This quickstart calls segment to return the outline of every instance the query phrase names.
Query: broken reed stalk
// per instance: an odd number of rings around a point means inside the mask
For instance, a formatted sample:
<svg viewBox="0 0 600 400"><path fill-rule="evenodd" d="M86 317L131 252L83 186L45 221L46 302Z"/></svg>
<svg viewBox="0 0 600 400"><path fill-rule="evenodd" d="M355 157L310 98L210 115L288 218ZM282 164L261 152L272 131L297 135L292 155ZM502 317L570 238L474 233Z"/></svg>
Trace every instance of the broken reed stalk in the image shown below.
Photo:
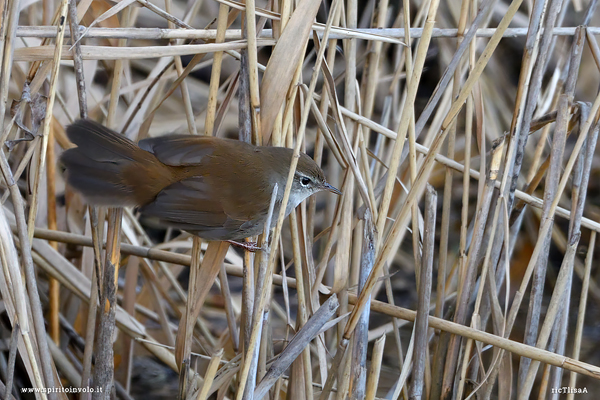
<svg viewBox="0 0 600 400"><path fill-rule="evenodd" d="M423 389L426 364L428 364L428 351L427 351L429 339L428 326L428 319L430 303L432 283L432 273L434 257L435 235L437 199L437 195L432 186L428 185L426 189L424 233L423 244L423 255L419 281L417 312L414 331L415 333L415 350L413 368L413 380L409 394L411 399L419 399L423 398Z"/></svg>
<svg viewBox="0 0 600 400"><path fill-rule="evenodd" d="M484 332L443 320L430 317L430 326L437 329L441 329L459 335L503 348L521 355L527 354L527 357L556 365L561 365L568 369L578 371L590 371L593 376L594 367L588 364L574 362L565 357L549 357L549 353L542 350L538 351L529 346L521 345L517 342L512 341ZM374 300L371 305L371 311L379 312L390 316L406 320L413 321L415 315L413 311ZM88 279L84 277L71 266L69 270L48 270L48 272L56 276L63 284L73 288L73 284L80 285ZM243 268L236 266L226 265L228 273L241 277L244 272ZM37 251L44 251L44 257L51 257L49 246L44 246L45 242L34 242L38 247ZM278 275L274 275L273 284L281 285L281 277ZM295 287L295 279L287 277L289 287ZM350 294L349 299L350 304L355 304L357 300L356 296ZM189 256L180 255L180 258L187 259L187 263L191 262ZM118 322L124 323L127 321L117 318ZM131 327L133 333L137 331ZM65 268L68 264L63 264ZM73 279L71 281L65 279Z"/></svg>
<svg viewBox="0 0 600 400"><path fill-rule="evenodd" d="M439 29L454 26L441 9L436 15L435 29L417 27L427 14L427 6L409 12L408 8L396 12L395 20L385 21L386 0L373 2L363 15L354 15L357 3L350 3L343 14L335 2L327 12L334 15L325 33L329 49L315 49L328 64L321 69L327 81L318 95L301 84L308 70L294 67L290 87L284 87L285 107L280 104L275 111L282 113L275 122L273 144L294 144L296 138L303 149L310 150L315 142L315 157L326 167L326 175L342 183L346 196L341 205L336 205L337 199L327 198L325 221L334 221L332 228L320 235L313 231L328 224L320 224L320 200L312 199L307 213L302 209L292 217L292 241L276 242L284 251L272 256L282 259L282 264L291 257L286 249L292 249L296 280L283 273L272 275L273 285L283 285L285 309L279 305L281 298L277 291L269 308L269 320L262 318L260 340L252 342L259 355L255 369L258 380L269 368L286 358L286 363L296 358L289 377L279 373L269 383L277 396L284 391L300 390L309 395L316 392L325 384L324 396L333 388L326 379L337 379L334 372L346 373L351 370L353 378L339 380L336 389L344 396L347 381L352 388L351 396L373 398L382 392L377 392L377 386L384 386L385 374L379 374L378 367L389 367L387 357L383 357L383 339L377 342L372 356L372 372L364 383L365 361L369 359L365 331L369 329L366 310L371 310L371 317L380 314L414 321L416 313L395 306L392 287L407 277L401 274L413 268L412 259L416 259L415 271L419 271L420 233L419 227L418 193L427 182L442 187L439 177L451 169L462 174L462 211L461 212L460 234L451 223L441 229L448 239L447 249L440 256L446 257L442 267L456 265L450 268L446 283L446 272L441 268L437 297L438 308L435 312L438 317L444 315L444 305L452 305L457 298L461 308L457 312L471 320L471 327L448 323L450 313L446 313L446 320L427 318L428 326L469 339L465 350L457 357L457 374L446 375L449 381L461 376L461 382L481 381L482 385L474 390L487 397L498 384L498 397L510 395L505 389L510 386L505 379L512 372L499 362L508 358L505 349L538 362L560 365L573 371L594 375L599 373L596 367L560 355L566 325L561 323L561 337L548 338L550 352L505 339L503 325L521 323L516 314L502 311L501 302L510 302L511 298L501 299L500 285L506 285L506 294L515 281L505 281L506 266L519 255L520 248L514 244L526 243L527 238L533 245L538 238L529 238L527 230L521 228L521 222L534 223L542 207L569 219L571 225L578 225L600 232L600 225L593 218L581 218L579 201L583 181L578 188L576 182L585 175L582 161L568 161L566 176L570 167L578 178L573 180L573 190L564 191L565 181L556 180L556 193L564 192L563 201L570 199L574 206L571 210L559 209L556 204L544 203L537 188L546 173L546 164L543 163L547 146L542 142L531 155L528 147L519 150L532 165L531 171L527 173L530 186L524 191L514 191L514 196L525 201L523 204L535 206L532 214L526 207L519 208L518 220L509 226L507 203L501 199L494 211L495 217L479 214L493 206L492 194L499 188L513 194L512 176L506 173L504 181L489 180L491 174L480 174L477 169L486 170L486 141L499 136L510 123L512 104L506 100L516 98L514 133L532 135L531 129L538 129L532 121L539 115L529 115L531 104L537 104L539 114L561 108L558 124L564 126L566 120L569 132L575 119L571 100L558 102L564 83L561 75L565 65L559 60L555 70L545 74L545 69L532 69L529 63L545 64L553 56L554 40L557 34L575 35L575 28L553 29L548 17L543 30L541 21L534 12L527 22L540 26L541 41L534 41L538 31L530 28L525 62L520 76L521 83L515 96L511 85L497 85L502 82L492 81L488 76L501 76L494 69L499 63L493 57L483 75L483 66L488 65L484 56L477 67L473 58L476 41L471 39L484 36L494 36L494 41L511 34L525 35L529 29L513 28L502 31L502 29L479 29L474 21L471 25L478 30L465 28L469 25L467 16L476 12L473 2L464 2L457 29ZM228 123L227 108L234 102L238 83L237 71L227 77L229 56L237 57L237 51L226 50L227 42L241 38L240 29L229 29L239 10L246 10L244 5L230 2L220 3L217 29L188 29L200 3L196 0L184 18L179 19L178 2L168 3L164 10L145 1L140 3L156 15L183 29L91 28L83 46L75 46L83 52L74 56L76 63L85 58L97 59L108 56L122 59L123 72L114 71L123 81L113 86L112 101L120 97L118 108L125 107L124 121L108 118L130 134L139 131L139 136L154 135L168 130L188 131L192 119L200 122L198 129L213 133L233 131L237 128ZM176 367L172 351L157 345L151 335L156 333L136 323L131 314L137 310L140 315L158 323L157 335L161 343L171 344L176 325L169 321L170 317L179 317L182 301L187 297L176 277L182 266L191 264L190 255L181 253L190 251L188 239L182 237L169 243L158 244L170 252L153 248L153 244L140 229L131 211L124 220L122 253L136 255L129 259L126 286L123 292L124 308L116 308L115 320L123 334L138 340L171 367ZM247 293L254 279L252 270L244 269L238 259L231 259L218 270L223 301L219 297L207 302L202 314L227 320L227 328L223 332L200 321L204 318L189 320L194 339L203 346L206 353L214 355L215 361L221 354L225 361L220 369L217 361L205 373L204 368L199 368L200 375L214 383L202 383L199 377L183 393L201 398L218 390L220 396L230 396L232 387L239 382L234 376L240 370L239 358L234 357L236 347L235 333L238 328L247 329L245 337L249 341L252 326L248 318L236 326L236 319L242 306L253 308L255 295ZM397 37L422 38L422 33L430 31L431 37L460 37L465 30L467 36L459 43L439 40L440 65L449 65L424 113L423 111L414 128L414 114L401 122L407 125L408 145L400 153L398 179L407 182L409 177L413 192L405 203L405 195L394 193L389 205L391 212L377 215L377 208L381 206L381 193L384 190L381 177L390 166L391 143L402 138L397 133L406 86L403 86L403 76L406 71L411 77L410 51L399 48ZM356 223L358 213L373 206L376 218L397 220L387 225L396 229L385 229L378 232L388 255L386 259L390 264L381 266L375 263L376 270L383 271L388 302L369 301L364 296L377 294L382 285L380 276L372 276L371 290L358 300L352 291L357 274L361 246L369 243L362 237L362 225ZM83 273L40 240L34 240L34 250L30 256L38 267L59 280L65 291L73 292L88 303L92 299L89 314L94 314L96 292L88 277L89 266L94 262L86 249ZM318 291L331 292L330 282L339 291L341 309L352 310L355 305L352 319L335 321L312 341L303 338L302 347L291 346L291 342L283 353L277 354L280 337L270 335L285 326L284 342L296 336L293 327L302 331L320 310ZM399 354L401 375L392 394L408 393L407 388L420 386L423 381L423 393L439 391L435 387L443 373L432 371L432 379L427 378L427 373L410 373L423 360L426 364L431 337L418 335L410 346L407 358L403 359L403 349L400 346L400 325L393 319L397 348L393 354ZM214 60L211 81L206 86L187 76L192 69L211 64L210 57L197 64L203 56L197 54L185 69L166 59L150 67L148 62L127 61L127 57L149 57L169 54L175 58L189 51L214 51L222 56L223 63ZM115 48L110 46L90 46L92 37L104 40L113 38L154 40L155 38L168 40L203 38L214 42L219 32L222 46L192 47L187 45L151 46L153 43L144 43L136 48ZM576 256L571 235L564 234L559 223L551 227L541 222L541 234L553 235L558 249L574 255L560 276L568 275L571 268L579 268L581 276L589 276L589 269L584 269L584 264ZM463 312L465 303L461 293L469 284L459 265L466 264L468 270L471 264L477 262L477 253L485 253L484 268L471 276L471 283L478 278L480 289L477 295L475 313ZM458 67L468 47L473 68L469 84L476 84L455 93L463 97L451 105L452 91L448 89L452 76L460 76ZM262 19L272 19L276 31L282 13L281 25L285 27L290 15L293 15L292 1L272 2L273 11L252 7L245 19L250 17L252 11ZM73 105L68 97L53 88L61 107L55 107L52 118L53 130L56 125L57 139L61 147L69 146L61 126L69 119L68 107ZM50 232L29 224L34 236L78 245L90 246L92 241L81 235ZM332 333L336 329L344 329L356 322L356 331L347 333L352 346L346 346L343 339L335 360L356 360L350 364L340 363L329 371L327 352L340 345ZM257 23L256 34L250 38L259 57L251 64L258 72L266 68L257 61L263 59L260 46L270 46L277 42L272 40L271 31L261 30ZM36 146L29 146L27 150L10 154L15 182L25 170ZM298 120L302 120L305 112L312 112L323 135L313 142L312 132L298 132ZM56 27L16 27L17 34L26 37L56 38ZM95 81L90 96L79 95L93 103L91 118L98 118L108 98L105 91L96 96L99 85ZM60 47L17 49L17 59L50 58ZM414 257L404 257L406 246L399 247L404 234L401 230L408 224L397 219L412 218ZM52 62L40 63L29 74L34 77L30 86L34 94L51 71ZM246 296L242 304L233 290L229 290L227 274L238 277L246 274ZM337 39L345 39L344 61L351 67L349 72L339 74L334 67ZM457 126L454 146L454 159L441 154L441 137ZM469 151L470 120L474 117L478 126L476 131L479 156L471 157ZM559 375L548 367L544 370L541 394L557 380ZM3 138L13 137L24 113L17 111L20 119L14 118L4 130ZM87 343L82 386L90 384L85 371L91 368L91 346ZM447 222L459 215L457 201L446 201ZM583 124L580 134L587 135L596 123L591 120L595 115L579 117ZM464 142L461 127L464 123L451 121L463 104L466 103ZM198 93L202 99L211 98L210 111L203 109L205 103L193 104L196 115L190 112L191 102ZM138 269L143 273L137 303L131 304ZM598 32L594 26L585 30L594 56L598 46L590 32ZM324 28L314 23L314 35L309 34L307 40L322 40ZM482 354L482 342L494 345L491 363ZM475 199L469 188L470 178L480 179L480 187ZM483 26L485 9L495 2L485 2L474 20ZM578 315L578 336L585 340L583 311ZM314 67L310 58L304 59L304 52L294 49L301 54L297 66ZM495 234L494 246L487 244L486 220ZM566 314L562 314L555 307L557 300L548 299L552 305L553 315L566 321ZM512 147L505 159L507 165L512 167L517 148ZM8 58L14 36L2 36ZM372 52L361 58L361 41L368 41ZM93 341L94 319L88 320L87 342ZM588 144L577 142L574 155L588 152ZM272 288L269 283L256 297L261 300L264 291L266 298L271 299ZM567 294L574 281L561 280L557 283ZM23 64L15 64L14 80L6 81L19 86L19 69ZM187 86L192 100L174 90L183 82L182 90ZM595 215L596 207L588 202L584 203L588 217ZM447 351L444 334L430 343L439 342L439 349ZM451 200L450 189L460 190L457 185L446 184L444 196ZM521 287L513 302L519 304L527 293ZM536 102L527 104L524 88L528 87ZM298 310L294 323L294 288L298 291ZM101 250L97 229L93 229L97 252ZM468 385L459 385L458 398L470 389ZM536 250L531 260L535 260L545 253L541 247ZM70 69L63 63L60 74L69 77ZM420 303L418 317L431 309ZM81 18L89 6L84 3L77 12ZM140 71L149 75L144 81L136 81ZM547 16L555 12L555 1L547 8ZM336 271L333 281L327 276L328 267ZM345 96L337 98L336 90L344 86ZM380 112L382 93L385 94L385 112ZM345 18L345 29L337 27L341 15ZM427 83L408 80L408 86L418 84L422 88ZM539 76L552 76L550 83L538 79ZM256 130L259 124L256 116L247 120L253 122ZM165 89L166 80L180 76ZM524 289L533 270L527 270ZM489 47L483 52L487 57L495 48ZM376 320L371 318L370 330L377 326ZM555 162L551 168L562 168L564 164ZM478 213L469 221L467 211ZM543 129L551 135L551 125L549 123ZM6 199L15 189L10 187L4 196ZM434 371L442 357L433 360ZM428 113L438 109L430 122ZM100 65L110 71L112 63ZM70 224L79 218L70 214ZM585 267L591 266L591 255L586 261ZM256 94L258 81L251 83ZM422 278L408 276L422 284ZM288 359L291 350L299 353ZM255 382L251 373L249 388ZM516 146L516 135L509 146ZM541 49L536 57L535 44ZM376 31L376 27L394 26ZM206 114L206 126L200 126ZM323 143L332 149L323 151ZM359 198L352 186L359 188ZM406 156L410 157L407 164L402 162ZM63 358L56 353L52 354L58 360ZM411 104L421 98L408 99ZM226 9L238 7L229 14ZM370 142L371 130L376 136ZM594 282L587 280L593 291ZM369 206L361 209L361 201ZM427 263L423 259L422 274ZM59 219L58 229L64 230ZM350 165L350 170L338 167ZM241 351L247 351L248 341ZM492 316L489 328L486 321ZM83 77L76 78L83 85ZM419 137L420 132L426 130L426 134ZM399 185L393 183L395 193ZM413 346L418 356L413 357ZM111 107L111 116L117 107ZM76 8L69 9L72 16ZM193 374L191 368L184 373ZM74 25L71 31L79 31ZM1 26L6 32L7 24ZM472 101L470 91L474 88ZM151 300L142 306L142 301ZM369 156L374 162L367 162Z"/></svg>
<svg viewBox="0 0 600 400"><path fill-rule="evenodd" d="M292 339L286 347L272 364L265 376L261 380L254 392L254 398L259 399L263 397L274 384L277 379L288 369L291 364L309 344L334 314L340 304L335 293L326 300Z"/></svg>
<svg viewBox="0 0 600 400"><path fill-rule="evenodd" d="M96 359L93 376L95 385L102 390L93 392L93 400L109 399L112 390L114 377L113 338L115 323L117 300L118 273L120 261L120 252L121 230L122 209L116 208L110 208L108 215L107 249L104 266L101 277L103 290L100 294L100 311L98 332L96 344Z"/></svg>

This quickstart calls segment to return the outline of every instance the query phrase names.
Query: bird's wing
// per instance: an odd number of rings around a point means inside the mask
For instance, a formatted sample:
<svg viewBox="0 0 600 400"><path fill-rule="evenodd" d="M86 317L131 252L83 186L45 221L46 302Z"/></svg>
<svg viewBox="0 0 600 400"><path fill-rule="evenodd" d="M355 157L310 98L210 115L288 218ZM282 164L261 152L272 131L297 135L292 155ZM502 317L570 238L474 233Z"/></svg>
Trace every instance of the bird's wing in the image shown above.
<svg viewBox="0 0 600 400"><path fill-rule="evenodd" d="M158 160L167 165L172 166L196 166L202 163L204 157L214 152L214 142L212 137L184 135L168 135L159 137L141 140L137 145L142 149L154 154Z"/></svg>
<svg viewBox="0 0 600 400"><path fill-rule="evenodd" d="M140 210L144 216L156 218L165 225L190 232L208 240L230 240L240 238L240 231L245 231L254 222L234 219L228 216L224 211L220 202L214 199L214 194L210 194L210 189L202 176L196 176L179 181L163 189L152 202L144 206Z"/></svg>

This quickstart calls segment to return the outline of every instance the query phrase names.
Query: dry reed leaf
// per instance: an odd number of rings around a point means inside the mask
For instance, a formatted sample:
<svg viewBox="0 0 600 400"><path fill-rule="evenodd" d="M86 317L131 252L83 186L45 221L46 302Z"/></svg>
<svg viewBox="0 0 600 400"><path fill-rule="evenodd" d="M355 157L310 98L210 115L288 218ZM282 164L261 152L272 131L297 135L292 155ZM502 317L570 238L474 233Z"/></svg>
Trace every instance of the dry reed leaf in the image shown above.
<svg viewBox="0 0 600 400"><path fill-rule="evenodd" d="M349 168L352 170L360 194L363 200L370 210L374 210L375 208L371 201L366 184L359 167L358 162L348 135L346 127L342 117L341 108L335 87L335 82L332 74L325 60L322 65L322 69L326 84L328 85L328 91L330 103L332 108L334 117L341 132L336 138L337 142Z"/></svg>
<svg viewBox="0 0 600 400"><path fill-rule="evenodd" d="M234 42L191 45L157 46L135 47L88 46L81 46L83 60L121 60L142 59L175 56L191 55L216 52L220 51L239 50L245 48L247 45L245 41L234 41ZM14 61L37 61L51 59L54 53L54 45L50 46L39 46L24 48L19 48L15 50L14 57ZM72 60L73 56L69 50L70 46L63 46L63 54L61 60ZM258 39L259 46L266 46L273 45L276 41L269 39Z"/></svg>
<svg viewBox="0 0 600 400"><path fill-rule="evenodd" d="M272 11L257 7L255 9L255 13L257 16L264 17L275 20L280 20L280 14ZM223 4L237 10L244 11L246 7L245 3L240 2L231 0L216 0L221 4Z"/></svg>
<svg viewBox="0 0 600 400"><path fill-rule="evenodd" d="M90 28L103 21L113 16L133 3L134 3L138 0L122 0L115 5L95 19L86 29L80 37L80 40L85 37Z"/></svg>
<svg viewBox="0 0 600 400"><path fill-rule="evenodd" d="M339 36L336 38L349 38L379 41L387 43L406 45L405 43L393 37L383 35L370 32L364 32L364 30L352 29L344 27L332 26L330 30L332 35L330 36ZM276 12L257 7L255 9L256 15L261 17L270 19L274 21L281 21L281 14ZM231 0L216 0L220 3L238 10L244 11L246 7L244 3ZM321 23L316 22L311 26L315 33L322 32L326 29L326 25ZM376 31L384 32L383 28Z"/></svg>
<svg viewBox="0 0 600 400"><path fill-rule="evenodd" d="M485 122L484 103L480 84L477 84L474 88L474 92L473 94L475 107L476 129L476 142L480 155L482 148L482 142L484 139L484 126Z"/></svg>
<svg viewBox="0 0 600 400"><path fill-rule="evenodd" d="M220 242L210 241L203 258L196 283L194 294L194 298L188 298L188 307L191 307L191 311L188 317L184 314L180 322L176 340L175 353L177 367L181 366L182 361L190 354L185 354L185 345L187 340L191 340L193 329L205 299L217 276L230 246L228 242Z"/></svg>
<svg viewBox="0 0 600 400"><path fill-rule="evenodd" d="M40 372L41 368L40 361L37 351L32 351L32 345L38 346L36 338L29 329L29 315L27 305L27 299L25 291L25 285L22 279L19 267L20 263L12 237L11 230L4 211L4 207L0 205L0 263L2 270L0 273L0 290L5 308L14 329L19 329L18 343L19 351L27 372L31 380L37 384L42 383Z"/></svg>
<svg viewBox="0 0 600 400"><path fill-rule="evenodd" d="M260 89L261 106L260 115L263 143L268 143L276 117L284 101L300 59L304 55L304 51L313 22L315 18L321 2L317 0L303 0L296 8L277 43L270 58L265 71Z"/></svg>
<svg viewBox="0 0 600 400"><path fill-rule="evenodd" d="M26 296L24 291L25 287L20 273L18 256L12 238L11 231L3 211L4 207L0 207L0 248L3 271L2 275L7 285L1 288L6 290L3 295L3 299L11 299L14 309L14 316L18 316L17 321L23 334L27 333L29 330L27 314L27 303Z"/></svg>

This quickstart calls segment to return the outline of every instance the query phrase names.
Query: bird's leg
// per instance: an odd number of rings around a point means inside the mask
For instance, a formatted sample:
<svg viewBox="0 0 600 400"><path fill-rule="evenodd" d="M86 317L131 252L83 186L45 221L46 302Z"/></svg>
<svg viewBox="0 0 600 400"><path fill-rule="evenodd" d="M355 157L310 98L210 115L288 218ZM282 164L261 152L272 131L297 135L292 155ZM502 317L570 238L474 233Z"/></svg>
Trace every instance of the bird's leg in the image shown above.
<svg viewBox="0 0 600 400"><path fill-rule="evenodd" d="M254 252L256 252L263 249L259 246L257 242L239 242L231 240L226 240L232 245L241 248L247 251Z"/></svg>

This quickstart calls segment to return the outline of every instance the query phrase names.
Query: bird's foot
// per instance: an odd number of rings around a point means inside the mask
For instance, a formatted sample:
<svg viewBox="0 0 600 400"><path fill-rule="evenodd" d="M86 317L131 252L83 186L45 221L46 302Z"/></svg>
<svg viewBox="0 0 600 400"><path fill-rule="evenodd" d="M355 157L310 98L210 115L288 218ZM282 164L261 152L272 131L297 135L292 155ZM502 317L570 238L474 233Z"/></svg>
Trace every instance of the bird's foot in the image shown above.
<svg viewBox="0 0 600 400"><path fill-rule="evenodd" d="M259 245L258 247L258 243L254 242L239 242L231 240L226 240L232 245L238 247L250 252L256 252L263 249Z"/></svg>

